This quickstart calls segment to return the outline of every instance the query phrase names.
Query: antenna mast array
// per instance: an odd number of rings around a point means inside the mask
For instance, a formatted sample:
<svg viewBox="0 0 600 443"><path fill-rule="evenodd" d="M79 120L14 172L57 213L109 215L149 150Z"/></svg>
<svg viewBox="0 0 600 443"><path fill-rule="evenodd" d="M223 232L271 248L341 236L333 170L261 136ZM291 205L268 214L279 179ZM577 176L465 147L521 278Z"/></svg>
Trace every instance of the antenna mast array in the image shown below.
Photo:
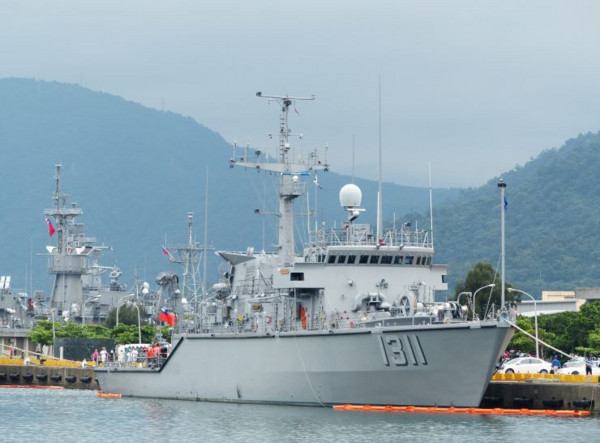
<svg viewBox="0 0 600 443"><path fill-rule="evenodd" d="M182 296L189 301L195 300L202 295L201 293L204 289L205 282L201 283L199 267L200 260L200 256L203 252L205 262L207 258L205 252L208 250L214 250L214 248L203 245L193 239L193 212L188 212L187 218L188 224L188 240L186 244L176 244L168 245L166 249L177 251L180 258L170 260L183 266L183 277L182 286L183 292Z"/></svg>
<svg viewBox="0 0 600 443"><path fill-rule="evenodd" d="M315 171L321 169L328 170L327 161L321 162L315 154L310 155L307 161L299 161L295 163L290 159L290 145L289 138L293 135L289 129L288 120L289 108L297 100L314 100L316 96L302 97L283 95L266 95L258 91L255 96L279 103L281 107L280 122L278 162L259 161L260 151L256 151L257 157L255 162L249 161L247 149L238 161L236 154L237 146L234 145L233 157L230 162L230 166L241 166L278 173L281 175L279 187L279 240L280 258L284 264L293 263L294 253L293 216L293 201L302 194L302 184L299 180L299 175L308 175L308 171Z"/></svg>

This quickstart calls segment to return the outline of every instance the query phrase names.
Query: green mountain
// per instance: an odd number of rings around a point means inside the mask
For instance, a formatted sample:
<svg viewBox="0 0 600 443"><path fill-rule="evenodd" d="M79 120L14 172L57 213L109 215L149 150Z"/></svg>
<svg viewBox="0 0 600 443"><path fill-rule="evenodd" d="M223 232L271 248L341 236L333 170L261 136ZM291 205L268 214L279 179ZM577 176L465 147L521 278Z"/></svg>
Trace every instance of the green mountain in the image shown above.
<svg viewBox="0 0 600 443"><path fill-rule="evenodd" d="M276 209L269 175L227 166L233 149L220 135L185 116L147 108L122 98L72 85L23 79L0 79L0 149L3 171L0 177L0 275L12 275L13 287L50 291L53 281L46 271L45 245L50 244L42 210L53 206L54 164L63 164L62 187L83 210L87 233L111 248L101 262L109 266L116 264L124 271L123 282L132 283L134 275L151 282L160 270L180 271L161 254L161 245L187 241L187 211L194 211L197 240L202 241L204 218L204 190L208 170L208 230L210 242L215 248L244 250L249 246L270 251L276 240L276 217L255 215L256 208L265 213ZM506 211L506 281L536 296L541 291L598 285L600 197L600 134L585 134L566 142L562 148L547 150L528 163L504 174L508 207ZM434 211L436 262L450 264L450 287L480 260L498 266L500 251L500 197L497 177L481 187L468 189L434 189ZM391 225L394 214L406 214L397 221L418 221L421 226L428 226L428 189L384 184L385 220ZM333 173L319 174L318 217L330 225L346 216L338 204L338 191L351 178ZM360 220L374 223L377 183L357 178L355 182L363 191L363 206L368 210ZM210 281L216 280L219 260L209 253ZM307 231L305 220L299 218L298 235Z"/></svg>
<svg viewBox="0 0 600 443"><path fill-rule="evenodd" d="M560 149L547 150L522 167L518 167L502 176L506 185L506 197L508 204L505 214L506 281L518 288L537 296L544 290L571 290L577 287L599 286L600 282L600 249L596 248L600 241L600 133L589 133L567 141ZM499 266L500 252L500 194L497 185L499 178L494 178L481 188L464 190L456 201L441 206L436 215L436 246L438 261L450 263L451 283L464 276L467 270L480 260Z"/></svg>
<svg viewBox="0 0 600 443"><path fill-rule="evenodd" d="M134 274L149 282L162 270L181 271L163 256L161 246L166 243L183 243L187 241L187 212L194 211L197 239L202 242L204 221L204 191L208 170L208 236L214 248L244 250L249 246L270 251L275 240L276 217L255 215L255 208L266 212L276 210L272 188L265 186L267 174L227 166L233 149L221 136L188 117L147 108L115 96L72 85L24 79L0 79L0 150L3 168L0 178L0 275L11 275L14 288L51 290L54 278L46 272L45 246L53 242L48 237L42 210L53 206L55 164L62 164L62 190L83 209L83 215L78 220L86 225L88 235L113 248L105 254L101 264L109 266L116 264L124 271L123 282L133 284ZM391 220L394 214L425 212L429 204L428 190L386 183L384 189L386 204L385 218ZM350 181L350 177L330 173L318 175L323 188L318 197L318 217L329 224L346 216L338 204L338 190ZM357 179L355 183L363 189L364 220L374 222L377 186L373 181ZM436 203L454 200L460 192L456 189L434 190ZM217 278L218 259L209 253L210 280ZM274 115L273 127L265 128L265 134L276 129L277 119ZM307 231L300 220L299 233ZM331 169L335 171L335 159L331 159Z"/></svg>

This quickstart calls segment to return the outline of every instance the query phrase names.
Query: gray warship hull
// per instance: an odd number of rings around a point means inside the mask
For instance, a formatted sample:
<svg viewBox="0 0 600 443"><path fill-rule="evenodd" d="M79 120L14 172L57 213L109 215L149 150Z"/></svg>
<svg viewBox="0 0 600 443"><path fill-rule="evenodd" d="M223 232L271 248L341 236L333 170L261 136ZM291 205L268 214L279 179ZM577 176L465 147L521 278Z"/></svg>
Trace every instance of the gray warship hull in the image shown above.
<svg viewBox="0 0 600 443"><path fill-rule="evenodd" d="M502 322L467 323L379 328L363 328L319 332L313 331L289 332L272 335L242 334L189 334L178 337L172 353L160 369L110 367L97 369L97 378L103 391L125 396L203 401L305 405L355 404L476 407L480 402L501 353L506 347L515 329Z"/></svg>

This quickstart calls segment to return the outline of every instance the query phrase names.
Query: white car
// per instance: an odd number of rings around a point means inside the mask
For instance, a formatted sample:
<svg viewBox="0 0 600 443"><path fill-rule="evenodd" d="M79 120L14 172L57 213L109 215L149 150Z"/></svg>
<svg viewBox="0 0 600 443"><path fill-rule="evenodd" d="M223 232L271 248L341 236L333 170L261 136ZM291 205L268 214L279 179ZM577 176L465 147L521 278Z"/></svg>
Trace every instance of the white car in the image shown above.
<svg viewBox="0 0 600 443"><path fill-rule="evenodd" d="M508 374L513 373L549 373L552 368L551 363L545 361L541 359L533 357L520 357L505 362L499 367L498 373L504 373Z"/></svg>
<svg viewBox="0 0 600 443"><path fill-rule="evenodd" d="M585 361L582 359L567 361L556 373L559 374L586 375ZM592 361L592 375L600 375L600 368L597 361Z"/></svg>

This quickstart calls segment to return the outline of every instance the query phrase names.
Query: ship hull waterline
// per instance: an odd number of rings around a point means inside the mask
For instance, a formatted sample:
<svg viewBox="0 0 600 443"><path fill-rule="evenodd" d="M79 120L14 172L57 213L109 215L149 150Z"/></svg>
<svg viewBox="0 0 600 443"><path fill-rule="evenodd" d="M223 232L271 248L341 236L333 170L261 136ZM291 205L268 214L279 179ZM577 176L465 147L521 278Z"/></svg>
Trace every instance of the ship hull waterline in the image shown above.
<svg viewBox="0 0 600 443"><path fill-rule="evenodd" d="M167 361L160 369L134 368L97 368L96 375L102 391L134 397L227 402L327 406L340 404L396 405L478 407L495 367L495 363L508 344L515 330L504 323L482 322L401 327L270 334L187 334L180 337Z"/></svg>

